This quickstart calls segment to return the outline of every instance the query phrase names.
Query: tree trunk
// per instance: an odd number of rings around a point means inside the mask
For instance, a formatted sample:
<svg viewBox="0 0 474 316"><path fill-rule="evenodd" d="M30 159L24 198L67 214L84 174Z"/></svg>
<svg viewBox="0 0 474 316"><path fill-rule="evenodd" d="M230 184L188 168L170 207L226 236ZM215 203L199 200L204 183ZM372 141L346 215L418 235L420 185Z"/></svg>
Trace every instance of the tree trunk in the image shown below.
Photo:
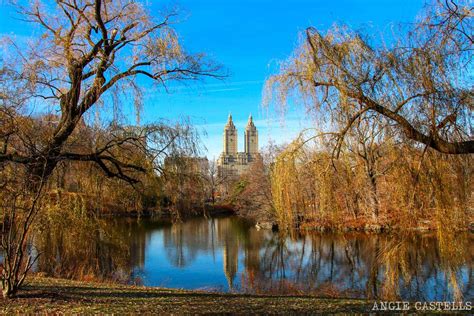
<svg viewBox="0 0 474 316"><path fill-rule="evenodd" d="M372 206L372 216L374 220L377 220L379 216L379 203L378 198L377 181L375 173L372 167L368 165L367 170L367 175L369 179L371 189L370 198Z"/></svg>
<svg viewBox="0 0 474 316"><path fill-rule="evenodd" d="M14 297L16 294L18 290L17 286L13 285L9 279L8 281L4 283L2 291L2 294L4 299L8 299Z"/></svg>

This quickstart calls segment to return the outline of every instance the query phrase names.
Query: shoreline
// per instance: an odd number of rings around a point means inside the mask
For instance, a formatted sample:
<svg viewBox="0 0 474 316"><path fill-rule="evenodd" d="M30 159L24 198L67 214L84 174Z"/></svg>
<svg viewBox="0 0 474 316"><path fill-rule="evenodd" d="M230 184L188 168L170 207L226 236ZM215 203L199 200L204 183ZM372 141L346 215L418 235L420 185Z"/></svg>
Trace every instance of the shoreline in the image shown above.
<svg viewBox="0 0 474 316"><path fill-rule="evenodd" d="M172 212L168 209L147 209L149 210L133 211L123 210L102 212L98 214L101 217L108 218L112 217L129 218L138 218L140 217L145 218L168 219L172 219ZM184 216L184 220L191 218L199 217L207 215L208 216L227 216L236 215L236 211L232 207L228 205L216 205L214 206L208 205L203 208L195 208L191 213Z"/></svg>
<svg viewBox="0 0 474 316"><path fill-rule="evenodd" d="M418 222L405 225L398 222L391 218L382 218L378 221L368 217L362 216L358 218L348 218L338 222L330 221L324 219L312 218L303 219L293 227L294 231L301 233L315 232L326 233L349 233L354 232L382 234L391 233L427 233L436 232L438 229L433 219L423 219ZM170 207L154 208L139 210L124 209L122 206L113 204L105 204L98 208L92 207L91 200L87 199L87 211L92 215L101 218L148 218L160 220L173 220L173 215ZM214 205L208 204L193 207L192 210L183 214L180 220L185 221L189 219L202 217L237 216L255 224L259 223L255 218L251 218L240 215L237 207L230 203L215 203ZM450 228L450 230L457 232L469 232L474 233L474 216L470 216L465 221L465 225ZM278 230L276 222L262 222L259 228ZM67 195L71 192L61 192L61 194Z"/></svg>
<svg viewBox="0 0 474 316"><path fill-rule="evenodd" d="M296 232L303 233L363 233L380 234L403 233L435 233L438 229L430 223L411 227L402 227L398 224L394 225L386 224L377 224L368 222L364 222L360 225L343 224L333 225L319 225L312 223L308 225L306 223L294 228ZM192 213L185 216L181 219L184 222L190 219L204 217L236 216L254 224L259 223L256 220L239 215L238 212L227 205L223 206L219 206L207 208L206 210L201 209L197 210ZM167 210L151 210L147 211L124 211L102 214L99 217L108 218L143 218L159 220L172 220L172 214ZM465 226L452 228L453 231L463 233L474 233L474 221ZM267 230L278 230L276 223L265 222L257 228Z"/></svg>
<svg viewBox="0 0 474 316"><path fill-rule="evenodd" d="M28 278L23 289L18 293L17 297L9 299L0 298L0 314L136 314L140 313L153 314L285 314L346 314L413 313L453 313L468 314L472 309L472 302L431 302L370 299L329 298L306 295L242 294L227 293L140 286L92 281L80 281L58 278L44 277L36 275Z"/></svg>
<svg viewBox="0 0 474 316"><path fill-rule="evenodd" d="M22 313L115 313L119 314L130 313L168 313L179 314L228 313L244 314L253 313L276 313L280 314L309 313L341 313L354 312L365 313L370 312L374 302L362 299L320 298L311 296L297 295L286 296L282 295L239 294L149 287L96 282L90 282L35 276L29 276L23 290L18 293L18 297L7 300L1 299L0 308L1 314Z"/></svg>
<svg viewBox="0 0 474 316"><path fill-rule="evenodd" d="M315 232L326 233L349 233L353 232L382 234L391 233L430 233L438 230L435 224L432 220L423 220L417 225L405 227L399 224L388 221L375 222L371 219L362 217L357 220L351 219L341 223L329 223L323 220L319 221L303 221L295 226L294 230L301 233ZM147 209L139 211L135 210L124 210L119 208L109 207L98 212L92 211L94 215L104 218L147 218L161 220L173 220L173 214L169 208L155 209ZM187 214L182 215L181 220L185 221L189 219L203 217L237 216L254 224L260 223L256 219L247 217L240 215L238 210L232 204L217 204L213 205L207 204L202 207L196 207ZM474 233L474 218L470 218L465 225L450 228L456 232L469 232ZM259 228L266 230L269 229L278 230L278 225L274 222L262 222Z"/></svg>

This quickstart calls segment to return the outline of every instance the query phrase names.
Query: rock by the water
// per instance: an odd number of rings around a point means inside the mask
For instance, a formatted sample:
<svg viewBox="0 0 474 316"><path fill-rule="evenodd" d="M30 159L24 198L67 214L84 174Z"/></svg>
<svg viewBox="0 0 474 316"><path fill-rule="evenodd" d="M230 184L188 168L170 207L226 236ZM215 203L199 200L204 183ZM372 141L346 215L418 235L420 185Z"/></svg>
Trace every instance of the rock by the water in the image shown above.
<svg viewBox="0 0 474 316"><path fill-rule="evenodd" d="M257 229L258 230L263 229L267 230L267 229L269 230L274 228L272 227L276 226L270 222L257 222L255 226Z"/></svg>

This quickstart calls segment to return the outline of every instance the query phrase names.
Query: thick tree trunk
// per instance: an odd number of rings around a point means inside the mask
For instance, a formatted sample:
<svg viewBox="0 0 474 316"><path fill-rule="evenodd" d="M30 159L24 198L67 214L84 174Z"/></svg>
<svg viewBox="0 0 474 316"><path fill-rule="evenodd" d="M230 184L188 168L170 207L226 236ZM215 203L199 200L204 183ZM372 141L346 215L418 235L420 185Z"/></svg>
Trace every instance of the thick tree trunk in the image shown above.
<svg viewBox="0 0 474 316"><path fill-rule="evenodd" d="M11 298L15 296L18 290L17 286L13 284L12 284L11 280L5 281L2 289L2 294L4 299L8 299Z"/></svg>
<svg viewBox="0 0 474 316"><path fill-rule="evenodd" d="M371 193L372 207L373 209L372 216L374 220L377 220L379 216L379 206L378 193L376 179L375 175L371 172L369 172L369 178L372 191Z"/></svg>
<svg viewBox="0 0 474 316"><path fill-rule="evenodd" d="M60 159L61 153L67 140L73 132L77 125L81 117L81 115L72 110L74 106L67 106L62 103L61 106L63 112L62 117L51 139L47 143L44 150L39 154L34 157L33 162L29 166L29 172L31 184L30 188L34 190L36 189L41 181L46 181L50 177L57 165Z"/></svg>

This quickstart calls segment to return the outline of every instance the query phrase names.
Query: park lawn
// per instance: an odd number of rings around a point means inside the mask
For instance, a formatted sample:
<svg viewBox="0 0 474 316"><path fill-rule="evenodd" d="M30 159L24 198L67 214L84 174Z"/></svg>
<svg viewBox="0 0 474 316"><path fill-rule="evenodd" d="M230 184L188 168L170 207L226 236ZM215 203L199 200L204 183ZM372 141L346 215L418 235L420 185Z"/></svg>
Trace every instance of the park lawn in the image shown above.
<svg viewBox="0 0 474 316"><path fill-rule="evenodd" d="M21 313L65 313L70 314L85 313L114 314L159 313L190 314L203 313L235 313L239 314L256 313L276 313L280 314L297 313L323 313L369 312L372 306L370 302L364 300L348 299L334 299L318 298L307 296L279 296L231 294L146 287L122 285L107 283L86 282L40 277L32 277L16 298L7 300L0 298L0 313L4 314Z"/></svg>

